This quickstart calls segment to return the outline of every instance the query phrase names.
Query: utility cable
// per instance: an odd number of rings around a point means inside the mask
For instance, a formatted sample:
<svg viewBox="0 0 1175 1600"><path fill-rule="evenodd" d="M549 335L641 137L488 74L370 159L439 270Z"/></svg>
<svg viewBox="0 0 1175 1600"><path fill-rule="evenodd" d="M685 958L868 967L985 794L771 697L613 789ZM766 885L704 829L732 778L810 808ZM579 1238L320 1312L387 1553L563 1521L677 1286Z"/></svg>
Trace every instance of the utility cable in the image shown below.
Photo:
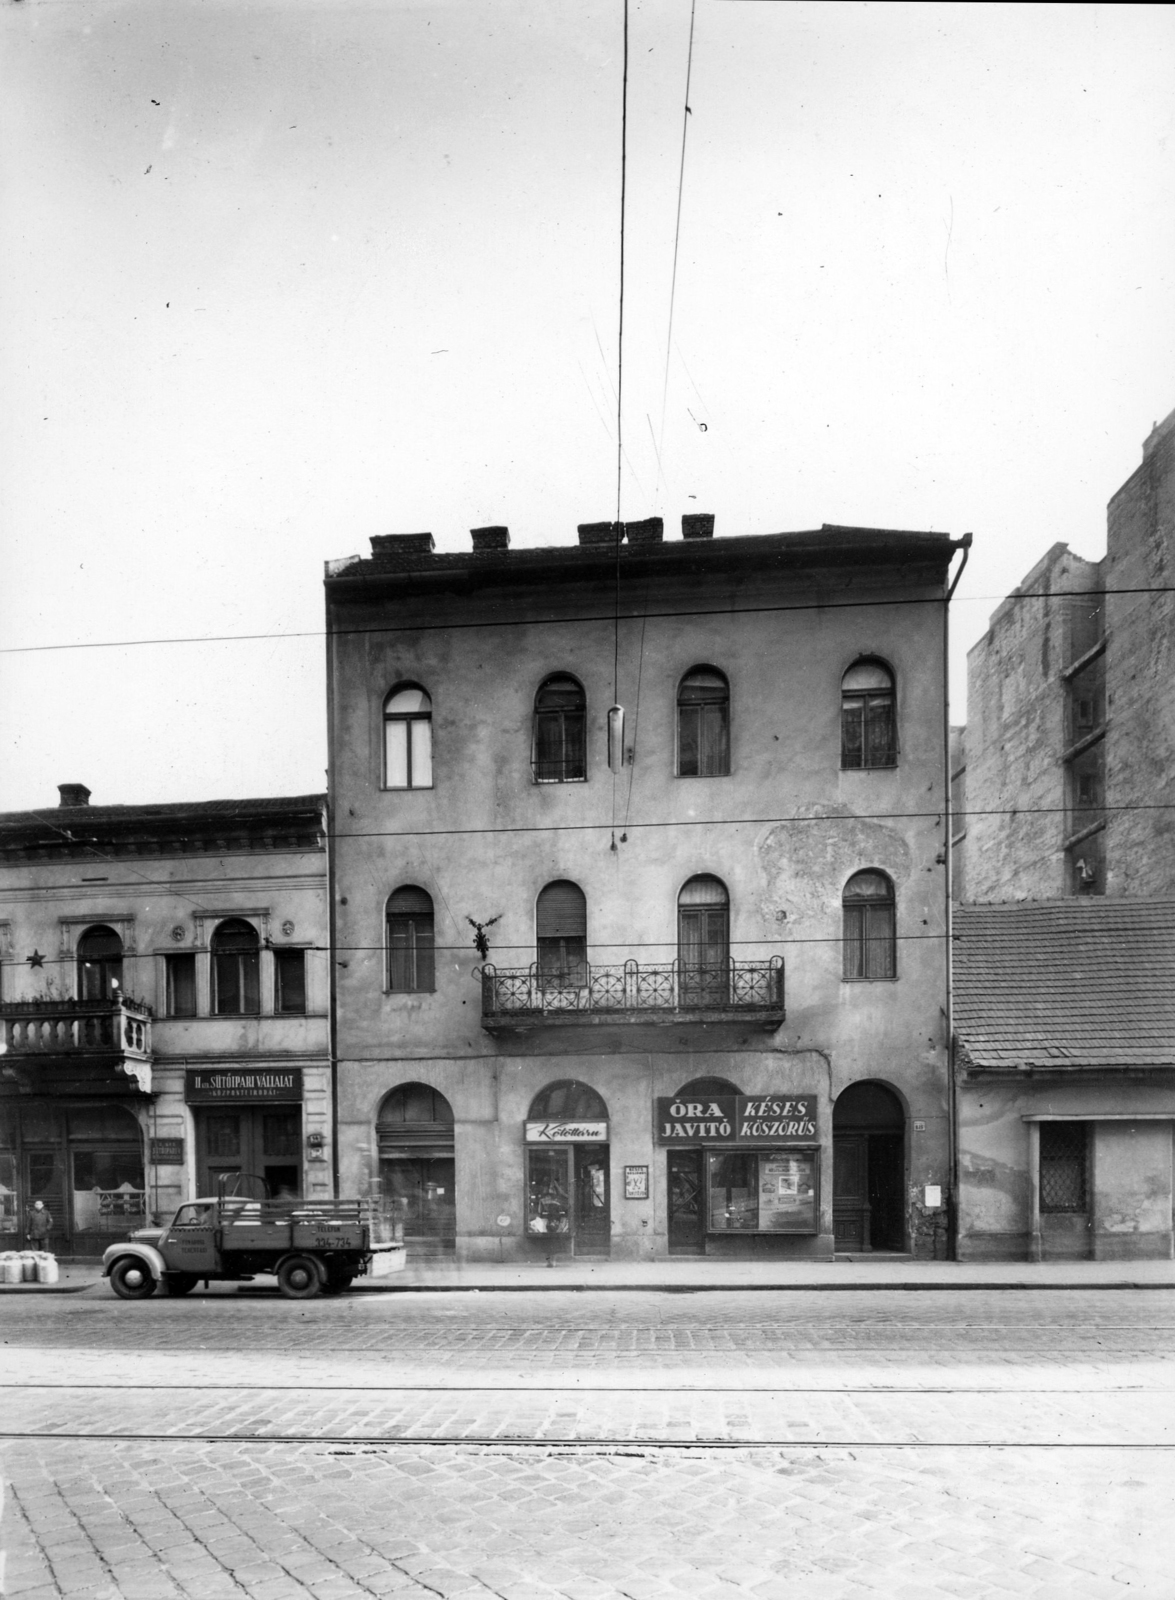
<svg viewBox="0 0 1175 1600"><path fill-rule="evenodd" d="M695 24L696 0L691 0L690 21L677 200L666 341L666 349L659 439L657 449L658 468L663 486L667 488L662 467L664 434L667 410L667 398L672 342L684 179L688 123L691 115L690 91Z"/></svg>

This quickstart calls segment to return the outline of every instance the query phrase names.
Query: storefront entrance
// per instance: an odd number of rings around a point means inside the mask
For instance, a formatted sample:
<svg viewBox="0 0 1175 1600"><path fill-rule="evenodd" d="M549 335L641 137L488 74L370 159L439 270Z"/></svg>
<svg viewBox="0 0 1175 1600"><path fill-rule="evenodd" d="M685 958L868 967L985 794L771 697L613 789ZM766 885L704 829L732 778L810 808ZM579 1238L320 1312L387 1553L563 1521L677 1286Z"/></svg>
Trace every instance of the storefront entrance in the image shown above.
<svg viewBox="0 0 1175 1600"><path fill-rule="evenodd" d="M607 1256L611 1251L610 1173L607 1108L601 1096L587 1085L567 1081L549 1085L533 1100L526 1127L527 1239L550 1257L559 1254Z"/></svg>
<svg viewBox="0 0 1175 1600"><path fill-rule="evenodd" d="M194 1107L199 1194L215 1195L223 1178L231 1192L233 1174L261 1178L269 1198L292 1198L301 1196L302 1107L298 1106L267 1105L263 1106L239 1106Z"/></svg>
<svg viewBox="0 0 1175 1600"><path fill-rule="evenodd" d="M882 1084L869 1081L850 1086L836 1100L833 1110L834 1184L834 1248L840 1252L902 1251L905 1247L905 1113L896 1095Z"/></svg>
<svg viewBox="0 0 1175 1600"><path fill-rule="evenodd" d="M147 1222L142 1135L132 1110L116 1104L28 1101L0 1105L0 1249L23 1248L30 1214L39 1200L52 1221L46 1247L59 1254L100 1255L108 1242Z"/></svg>
<svg viewBox="0 0 1175 1600"><path fill-rule="evenodd" d="M684 1149L667 1151L668 1201L668 1248L670 1254L695 1255L704 1253L705 1209L703 1154L702 1150Z"/></svg>
<svg viewBox="0 0 1175 1600"><path fill-rule="evenodd" d="M410 1083L393 1090L384 1100L377 1116L381 1194L393 1203L396 1219L400 1222L410 1263L453 1253L456 1239L454 1111L445 1096L424 1083Z"/></svg>

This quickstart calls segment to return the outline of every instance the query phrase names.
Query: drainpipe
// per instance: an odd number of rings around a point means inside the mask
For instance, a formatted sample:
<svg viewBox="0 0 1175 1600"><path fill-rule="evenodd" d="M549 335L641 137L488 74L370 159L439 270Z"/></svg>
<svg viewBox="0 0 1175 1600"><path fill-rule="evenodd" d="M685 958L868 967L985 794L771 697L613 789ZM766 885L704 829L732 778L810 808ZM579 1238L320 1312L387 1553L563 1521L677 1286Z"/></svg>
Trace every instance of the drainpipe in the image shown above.
<svg viewBox="0 0 1175 1600"><path fill-rule="evenodd" d="M339 1154L337 1015L336 946L336 822L334 801L336 786L334 755L335 710L334 705L334 643L331 628L330 602L327 598L327 625L325 637L326 664L328 762L327 767L327 793L324 811L327 857L327 951L329 982L328 1025L332 1191L336 1199L340 1193Z"/></svg>
<svg viewBox="0 0 1175 1600"><path fill-rule="evenodd" d="M949 682L949 605L967 564L973 537L968 531L956 547L962 549L962 560L950 584L943 604L943 749L945 802L944 821L944 869L946 946L945 981L948 1081L948 1259L957 1259L958 1211L958 1109L957 1102L952 970L953 958L953 886L950 733Z"/></svg>

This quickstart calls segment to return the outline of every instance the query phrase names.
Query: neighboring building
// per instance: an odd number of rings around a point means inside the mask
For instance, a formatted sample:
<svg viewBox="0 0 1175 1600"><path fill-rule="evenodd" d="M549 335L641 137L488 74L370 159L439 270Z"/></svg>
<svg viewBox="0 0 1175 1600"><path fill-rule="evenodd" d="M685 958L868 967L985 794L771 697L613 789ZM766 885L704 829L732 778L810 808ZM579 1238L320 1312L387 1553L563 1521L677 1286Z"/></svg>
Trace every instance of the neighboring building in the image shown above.
<svg viewBox="0 0 1175 1600"><path fill-rule="evenodd" d="M379 1187L403 1207L410 1249L452 1250L473 1261L570 1251L635 1259L704 1251L810 1256L872 1247L943 1256L950 1143L947 1059L945 645L948 565L960 545L944 535L849 528L713 540L713 517L684 517L682 541L662 542L662 523L582 525L578 547L510 550L506 528L474 529L470 554L435 554L430 534L373 538L371 556L330 563L326 580L340 1179L344 1188Z"/></svg>
<svg viewBox="0 0 1175 1600"><path fill-rule="evenodd" d="M52 1248L64 1253L98 1254L109 1238L215 1185L219 1174L239 1171L263 1177L272 1193L332 1194L326 862L322 796L181 804L92 806L85 786L66 784L57 809L0 814L0 1231L0 1244L23 1234L32 1202L40 1199L53 1215Z"/></svg>
<svg viewBox="0 0 1175 1600"><path fill-rule="evenodd" d="M967 726L953 731L954 897L975 902L1052 898L1073 894L1148 896L1175 892L1175 411L1146 439L1142 463L1109 503L1107 554L1101 562L1087 561L1055 543L992 617L989 631L969 653Z"/></svg>
<svg viewBox="0 0 1175 1600"><path fill-rule="evenodd" d="M1087 898L958 907L955 912L954 987L959 1141L959 1259L1168 1258L1172 1257L1172 1135L1175 1113L1175 895L1162 899Z"/></svg>

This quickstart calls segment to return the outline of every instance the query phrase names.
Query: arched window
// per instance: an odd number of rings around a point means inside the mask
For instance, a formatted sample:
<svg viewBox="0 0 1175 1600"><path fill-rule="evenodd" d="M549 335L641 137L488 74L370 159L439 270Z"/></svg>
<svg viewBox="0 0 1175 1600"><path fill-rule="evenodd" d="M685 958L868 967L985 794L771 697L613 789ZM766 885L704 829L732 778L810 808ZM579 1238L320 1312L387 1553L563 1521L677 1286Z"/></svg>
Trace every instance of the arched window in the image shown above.
<svg viewBox="0 0 1175 1600"><path fill-rule="evenodd" d="M210 943L212 962L213 1013L220 1015L259 1014L259 937L253 926L242 918L224 920L214 931Z"/></svg>
<svg viewBox="0 0 1175 1600"><path fill-rule="evenodd" d="M529 1120L559 1120L579 1122L606 1121L608 1114L606 1102L593 1088L575 1080L563 1080L549 1084L533 1098L528 1116Z"/></svg>
<svg viewBox="0 0 1175 1600"><path fill-rule="evenodd" d="M454 1117L451 1105L442 1093L421 1082L411 1082L400 1086L389 1093L382 1102L377 1119L377 1127L381 1140L401 1145L418 1135L423 1138L424 1131L436 1136L433 1142L452 1141Z"/></svg>
<svg viewBox="0 0 1175 1600"><path fill-rule="evenodd" d="M540 892L536 904L536 936L538 971L543 987L582 987L587 983L586 899L580 887L567 879L547 884Z"/></svg>
<svg viewBox="0 0 1175 1600"><path fill-rule="evenodd" d="M566 674L557 674L547 678L536 693L534 708L532 765L535 782L542 783L582 781L586 778L585 735L586 699L583 688L575 678Z"/></svg>
<svg viewBox="0 0 1175 1600"><path fill-rule="evenodd" d="M692 1079L677 1090L675 1100L687 1100L714 1099L720 1097L739 1096L742 1092L732 1081L720 1077L708 1076Z"/></svg>
<svg viewBox="0 0 1175 1600"><path fill-rule="evenodd" d="M384 705L384 783L387 788L427 788L432 786L432 713L430 696L418 684L400 685L388 695Z"/></svg>
<svg viewBox="0 0 1175 1600"><path fill-rule="evenodd" d="M877 871L862 871L849 878L843 892L843 977L851 980L896 978L896 945L895 900L893 884L885 874Z"/></svg>
<svg viewBox="0 0 1175 1600"><path fill-rule="evenodd" d="M417 1260L454 1250L456 1233L454 1113L445 1095L420 1081L399 1085L385 1097L379 1109L376 1125L380 1162L381 1191L401 1221L412 1259Z"/></svg>
<svg viewBox="0 0 1175 1600"><path fill-rule="evenodd" d="M686 673L679 684L677 699L678 734L678 776L713 776L729 774L729 686L726 677L714 667L699 666Z"/></svg>
<svg viewBox="0 0 1175 1600"><path fill-rule="evenodd" d="M122 942L118 934L108 926L100 925L88 929L78 941L78 995L82 1000L103 1000L117 997L122 989Z"/></svg>
<svg viewBox="0 0 1175 1600"><path fill-rule="evenodd" d="M857 661L842 677L842 767L847 769L882 768L896 765L897 753L894 677L888 666L876 658Z"/></svg>
<svg viewBox="0 0 1175 1600"><path fill-rule="evenodd" d="M434 913L432 897L424 890L415 886L405 886L394 891L387 902L388 990L394 993L431 992L435 990Z"/></svg>
<svg viewBox="0 0 1175 1600"><path fill-rule="evenodd" d="M729 996L729 894L721 880L711 875L699 875L688 880L681 890L678 899L678 950L682 1005L726 1004Z"/></svg>

